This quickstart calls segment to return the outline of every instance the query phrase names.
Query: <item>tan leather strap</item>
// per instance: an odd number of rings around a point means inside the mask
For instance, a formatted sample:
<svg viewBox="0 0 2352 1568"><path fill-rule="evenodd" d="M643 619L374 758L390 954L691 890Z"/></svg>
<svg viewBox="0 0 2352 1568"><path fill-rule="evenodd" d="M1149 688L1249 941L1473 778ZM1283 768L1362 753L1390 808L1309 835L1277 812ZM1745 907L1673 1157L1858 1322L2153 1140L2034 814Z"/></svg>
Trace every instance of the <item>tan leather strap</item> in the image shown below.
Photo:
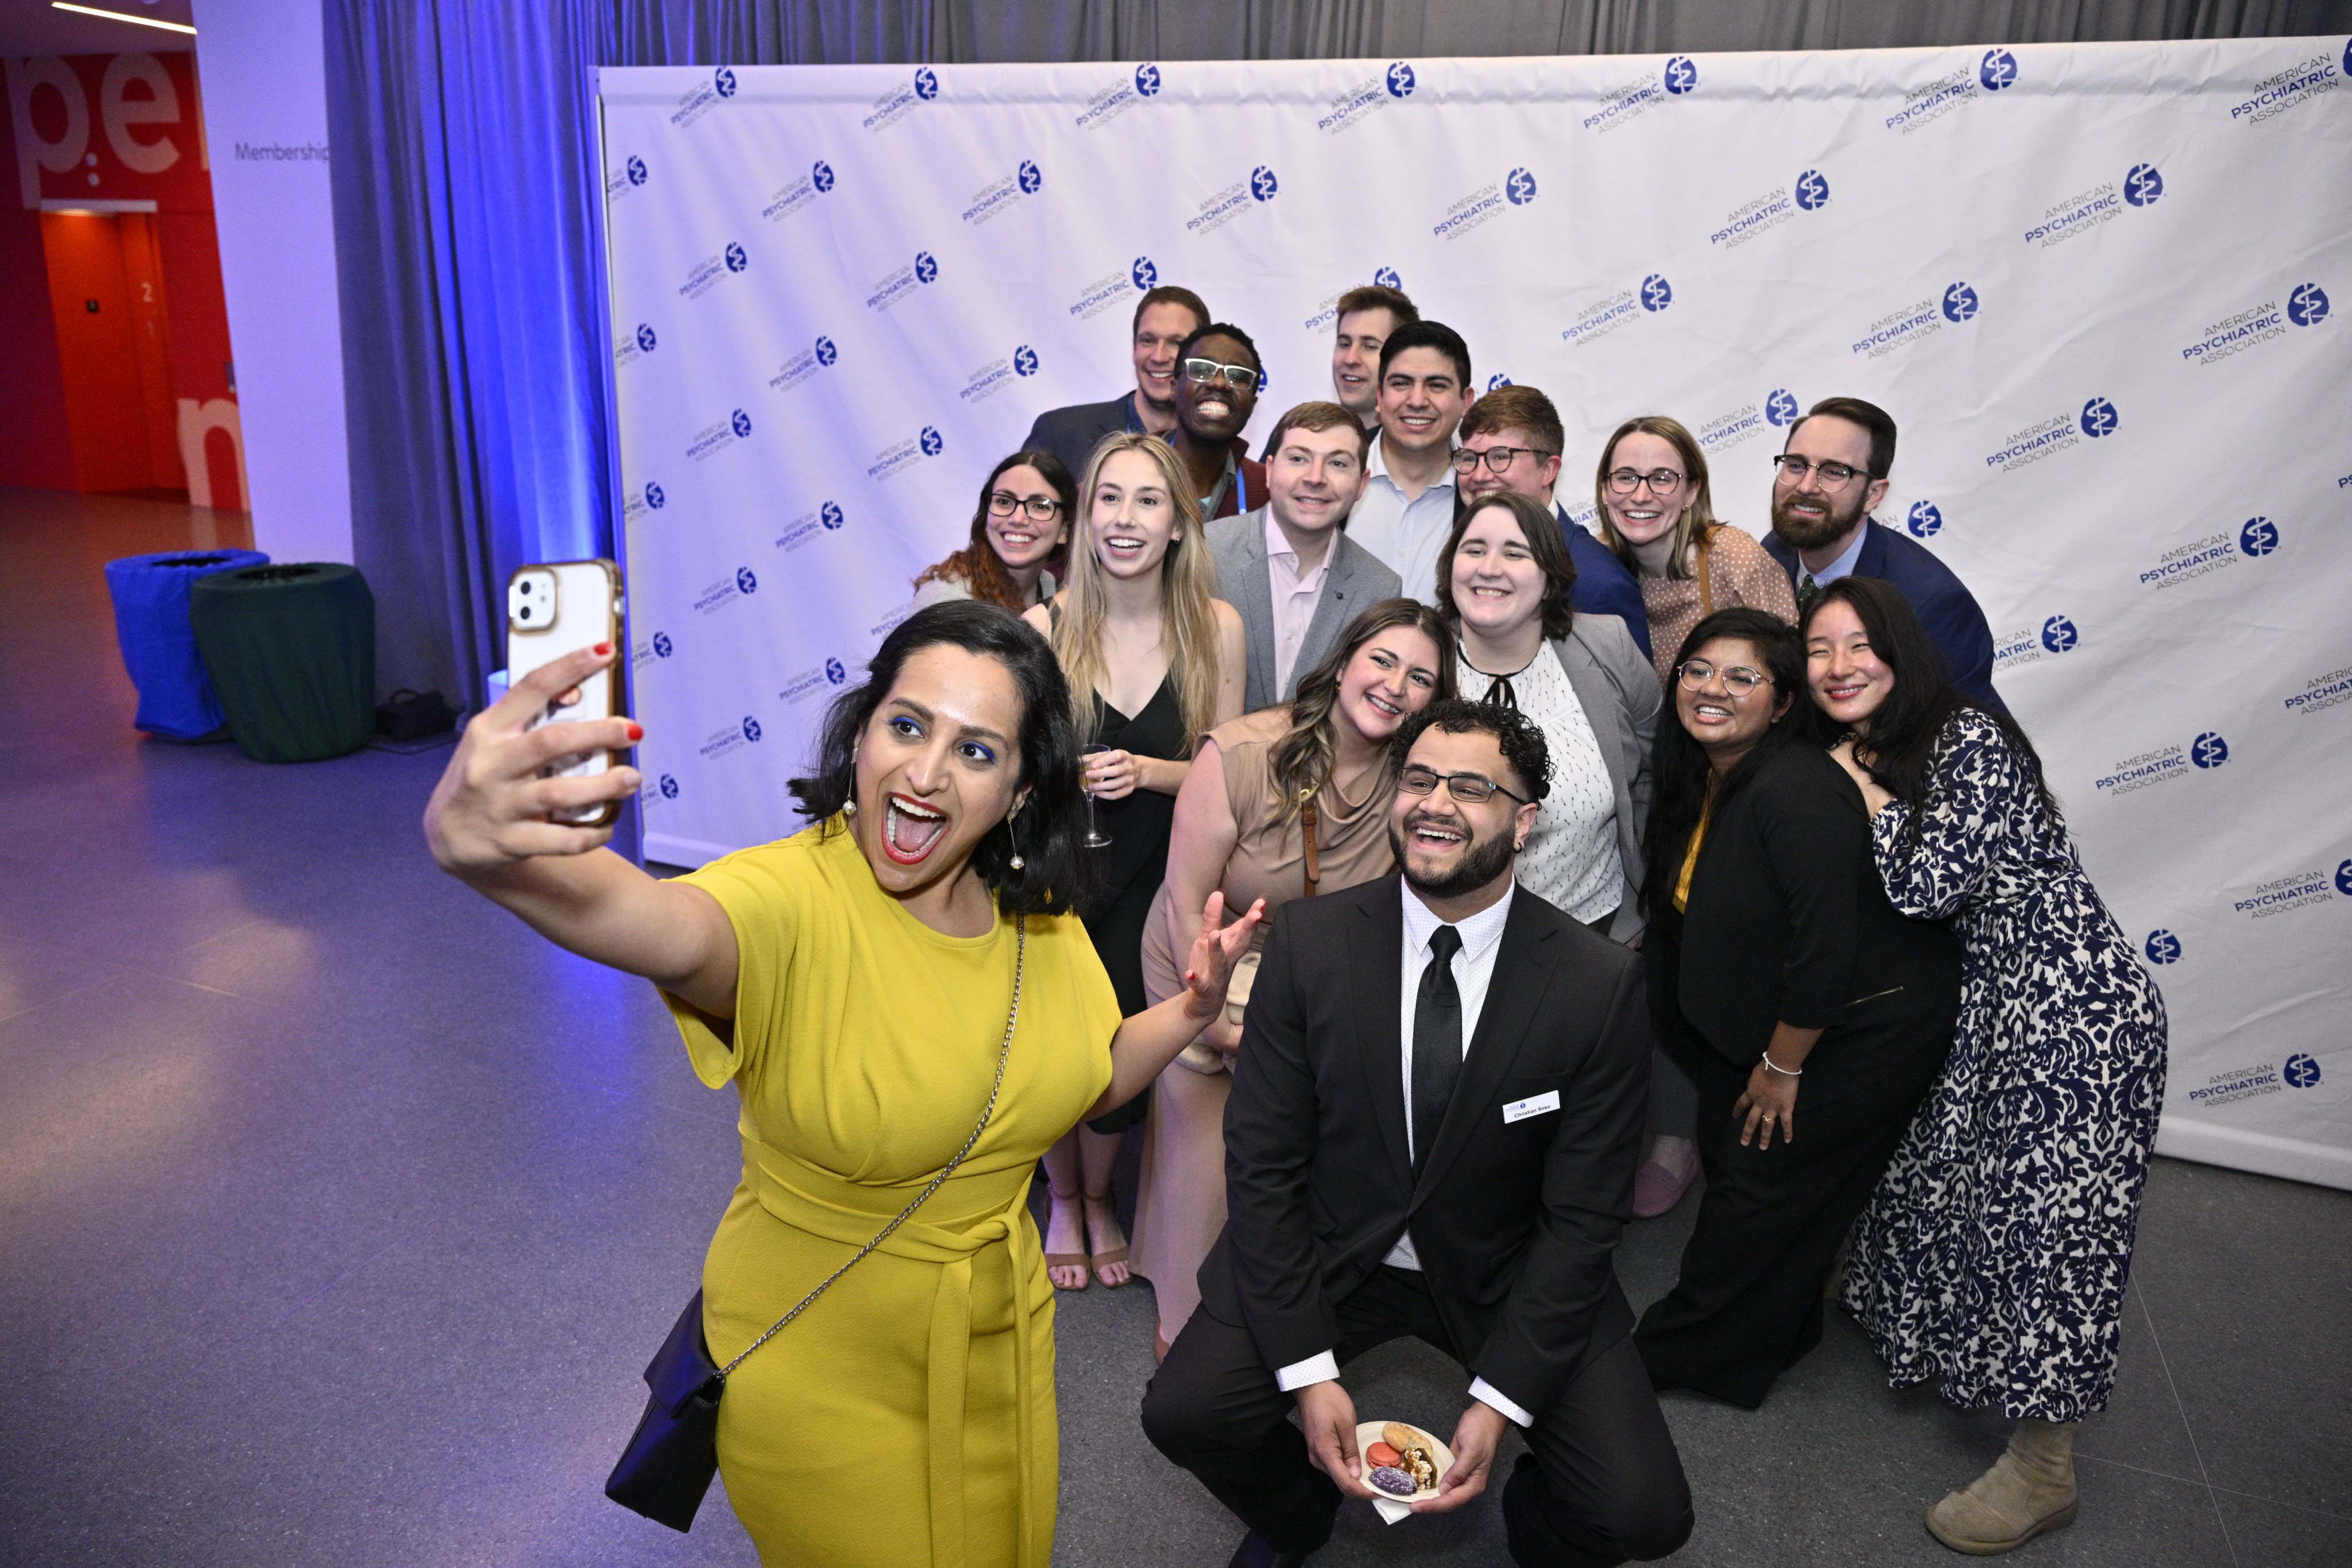
<svg viewBox="0 0 2352 1568"><path fill-rule="evenodd" d="M1304 841L1304 874L1306 896L1316 897L1319 876L1319 857L1317 839L1318 815L1316 802L1311 798L1302 805L1300 816Z"/></svg>
<svg viewBox="0 0 2352 1568"><path fill-rule="evenodd" d="M1708 563L1710 547L1708 534L1704 531L1696 542L1697 575L1701 587L1702 618L1712 614L1714 609L1711 580Z"/></svg>

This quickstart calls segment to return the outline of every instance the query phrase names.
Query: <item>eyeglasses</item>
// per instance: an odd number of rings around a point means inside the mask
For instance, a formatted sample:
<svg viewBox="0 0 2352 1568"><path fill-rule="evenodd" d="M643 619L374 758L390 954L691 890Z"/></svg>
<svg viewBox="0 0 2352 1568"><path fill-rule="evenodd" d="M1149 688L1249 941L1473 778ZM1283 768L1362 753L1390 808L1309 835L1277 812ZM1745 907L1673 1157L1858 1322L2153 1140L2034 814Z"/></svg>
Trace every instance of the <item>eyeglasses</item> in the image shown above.
<svg viewBox="0 0 2352 1568"><path fill-rule="evenodd" d="M1024 511L1031 520L1045 522L1052 520L1062 509L1062 502L1055 498L1041 496L1021 497L1003 489L992 493L988 500L988 509L991 515L1008 518L1017 510Z"/></svg>
<svg viewBox="0 0 2352 1568"><path fill-rule="evenodd" d="M1631 495L1642 485L1646 483L1654 494L1662 497L1672 495L1685 483L1686 476L1669 470L1658 470L1644 474L1627 468L1610 471L1607 477L1611 490L1615 494Z"/></svg>
<svg viewBox="0 0 2352 1568"><path fill-rule="evenodd" d="M1221 378L1236 392L1249 392L1257 385L1261 373L1251 367L1223 364L1209 359L1182 359L1181 365L1183 375L1191 381L1204 383Z"/></svg>
<svg viewBox="0 0 2352 1568"><path fill-rule="evenodd" d="M1770 459L1779 467L1778 483L1792 486L1801 485L1809 474L1817 474L1825 488L1841 487L1865 471L1834 461L1814 462L1801 455L1783 453Z"/></svg>
<svg viewBox="0 0 2352 1568"><path fill-rule="evenodd" d="M1521 455L1530 455L1538 460L1557 455L1542 449L1494 446L1482 451L1463 447L1456 450L1454 459L1456 470L1464 474L1475 473L1482 461L1489 472L1498 476L1507 471Z"/></svg>
<svg viewBox="0 0 2352 1568"><path fill-rule="evenodd" d="M1402 792L1418 796L1431 795L1440 781L1445 783L1453 798L1459 802L1469 804L1482 803L1498 792L1524 804L1533 802L1480 774L1467 772L1440 773L1423 765L1407 765L1400 773L1397 785Z"/></svg>
<svg viewBox="0 0 2352 1568"><path fill-rule="evenodd" d="M1702 688L1706 682L1719 674L1727 690L1735 695L1744 696L1751 693L1760 685L1771 684L1769 677L1752 668L1745 666L1729 666L1720 670L1706 660L1691 659L1677 666L1677 676L1682 686L1695 691Z"/></svg>

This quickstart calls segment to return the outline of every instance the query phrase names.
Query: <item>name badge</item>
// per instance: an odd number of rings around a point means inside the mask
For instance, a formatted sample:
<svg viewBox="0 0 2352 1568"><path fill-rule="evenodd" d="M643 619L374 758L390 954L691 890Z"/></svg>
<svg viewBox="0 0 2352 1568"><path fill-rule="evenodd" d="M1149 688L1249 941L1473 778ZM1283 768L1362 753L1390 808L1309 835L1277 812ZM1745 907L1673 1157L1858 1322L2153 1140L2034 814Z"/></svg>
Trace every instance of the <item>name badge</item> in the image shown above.
<svg viewBox="0 0 2352 1568"><path fill-rule="evenodd" d="M1507 1124L1544 1113L1557 1112L1560 1107L1560 1095L1557 1090L1509 1103L1503 1108L1503 1119Z"/></svg>

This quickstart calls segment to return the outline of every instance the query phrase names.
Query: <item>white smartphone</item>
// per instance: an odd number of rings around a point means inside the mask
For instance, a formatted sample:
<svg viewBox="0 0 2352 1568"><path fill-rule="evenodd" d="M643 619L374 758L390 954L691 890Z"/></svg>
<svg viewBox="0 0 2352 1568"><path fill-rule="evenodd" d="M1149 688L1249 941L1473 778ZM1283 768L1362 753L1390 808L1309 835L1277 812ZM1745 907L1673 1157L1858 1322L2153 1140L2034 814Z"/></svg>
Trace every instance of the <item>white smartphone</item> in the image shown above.
<svg viewBox="0 0 2352 1568"><path fill-rule="evenodd" d="M518 685L528 675L565 655L603 643L619 644L625 605L620 569L610 559L600 559L526 565L514 571L507 590L509 682ZM563 705L551 701L527 727L610 718L621 711L618 660L582 682L577 701ZM603 774L622 759L622 751L599 749L557 759L541 769L541 778L585 778ZM556 810L550 819L565 825L603 827L616 820L621 802L616 800Z"/></svg>

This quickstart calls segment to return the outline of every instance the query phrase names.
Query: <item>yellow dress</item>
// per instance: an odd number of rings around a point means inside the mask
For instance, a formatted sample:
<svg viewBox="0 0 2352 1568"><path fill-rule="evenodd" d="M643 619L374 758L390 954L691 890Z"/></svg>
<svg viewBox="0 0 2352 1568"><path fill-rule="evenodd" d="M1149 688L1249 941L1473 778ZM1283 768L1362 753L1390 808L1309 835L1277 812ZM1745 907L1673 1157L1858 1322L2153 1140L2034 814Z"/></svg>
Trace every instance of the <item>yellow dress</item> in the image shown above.
<svg viewBox="0 0 2352 1568"><path fill-rule="evenodd" d="M1119 1010L1108 977L1076 915L1030 917L1021 1016L993 1117L964 1165L905 1225L731 1375L720 1406L718 1454L729 1497L767 1564L782 1568L1047 1568L1053 1540L1057 1465L1051 1291L1026 1197L1035 1163L1107 1088ZM732 1029L666 996L698 1073L708 1086L737 1085L744 1175L713 1237L703 1275L705 1336L722 1365L849 1258L911 1200L961 1147L988 1099L1012 998L1016 938L1010 918L979 938L953 938L926 927L883 893L840 821L714 862L684 879L715 896L731 920L741 958Z"/></svg>

